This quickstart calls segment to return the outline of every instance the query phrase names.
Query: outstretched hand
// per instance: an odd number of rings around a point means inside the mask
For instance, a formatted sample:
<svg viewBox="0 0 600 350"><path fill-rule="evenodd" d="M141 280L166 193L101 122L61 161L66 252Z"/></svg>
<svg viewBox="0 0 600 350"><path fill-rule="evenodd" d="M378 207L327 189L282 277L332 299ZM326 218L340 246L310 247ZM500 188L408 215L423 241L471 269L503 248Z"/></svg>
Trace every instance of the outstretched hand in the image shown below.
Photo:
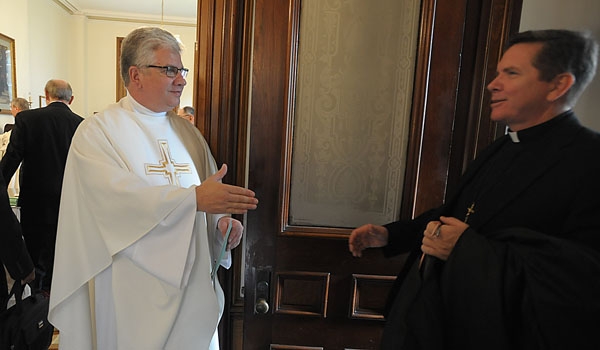
<svg viewBox="0 0 600 350"><path fill-rule="evenodd" d="M353 256L358 257L362 257L362 251L367 248L382 247L388 244L388 230L382 226L370 224L366 224L353 230L349 238L349 249Z"/></svg>
<svg viewBox="0 0 600 350"><path fill-rule="evenodd" d="M196 194L197 210L213 214L243 214L250 210L256 209L258 202L253 191L242 187L224 184L221 181L227 172L227 165L223 164L219 171L207 178L201 185L196 187Z"/></svg>

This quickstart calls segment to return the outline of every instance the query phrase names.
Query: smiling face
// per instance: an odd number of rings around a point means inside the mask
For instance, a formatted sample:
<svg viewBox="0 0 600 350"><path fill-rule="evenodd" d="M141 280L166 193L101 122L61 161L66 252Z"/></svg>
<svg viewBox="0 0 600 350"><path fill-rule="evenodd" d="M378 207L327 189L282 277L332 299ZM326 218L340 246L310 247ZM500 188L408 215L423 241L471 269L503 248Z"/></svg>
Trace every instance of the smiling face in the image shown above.
<svg viewBox="0 0 600 350"><path fill-rule="evenodd" d="M549 96L555 87L555 83L539 80L539 70L533 66L532 62L543 45L538 43L521 43L512 46L505 52L497 66L497 77L486 87L491 93L491 120L507 124L514 132L545 122L555 116L554 99Z"/></svg>
<svg viewBox="0 0 600 350"><path fill-rule="evenodd" d="M180 71L174 79L167 76L164 69L141 66L132 66L129 71L130 79L130 83L128 86L128 91L134 99L147 108L155 112L166 112L178 106L183 89L186 84L186 80L182 76ZM169 49L162 48L155 51L154 59L151 64L158 66L174 66L178 68L183 68L180 54Z"/></svg>

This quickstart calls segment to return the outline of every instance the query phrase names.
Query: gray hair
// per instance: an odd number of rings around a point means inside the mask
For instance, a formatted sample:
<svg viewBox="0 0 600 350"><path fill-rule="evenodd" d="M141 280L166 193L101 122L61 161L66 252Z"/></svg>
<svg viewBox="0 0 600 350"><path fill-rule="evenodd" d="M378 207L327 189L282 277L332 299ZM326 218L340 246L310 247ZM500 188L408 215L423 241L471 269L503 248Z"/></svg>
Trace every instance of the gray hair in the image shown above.
<svg viewBox="0 0 600 350"><path fill-rule="evenodd" d="M69 83L65 81L56 79L52 79L47 82L45 86L45 91L48 95L52 99L65 102L70 104L72 97L72 89Z"/></svg>
<svg viewBox="0 0 600 350"><path fill-rule="evenodd" d="M141 66L153 64L155 51L165 48L180 54L182 50L180 45L176 38L169 32L160 28L154 27L144 27L136 29L128 34L122 42L121 47L120 67L121 76L125 85L128 86L130 82L129 75L129 68L132 66Z"/></svg>
<svg viewBox="0 0 600 350"><path fill-rule="evenodd" d="M13 107L17 108L20 111L29 110L29 106L30 107L29 103L25 98L17 97L12 100L10 105Z"/></svg>

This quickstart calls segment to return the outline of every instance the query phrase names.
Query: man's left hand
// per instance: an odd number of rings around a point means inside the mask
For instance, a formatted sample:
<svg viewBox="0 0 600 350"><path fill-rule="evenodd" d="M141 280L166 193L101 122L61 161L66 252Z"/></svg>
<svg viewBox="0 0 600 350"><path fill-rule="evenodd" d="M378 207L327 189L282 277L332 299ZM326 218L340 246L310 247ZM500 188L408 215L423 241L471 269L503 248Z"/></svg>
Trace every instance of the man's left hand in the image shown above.
<svg viewBox="0 0 600 350"><path fill-rule="evenodd" d="M424 232L421 249L423 253L436 257L444 261L446 261L450 255L457 241L469 226L465 223L456 218L442 216L439 221L432 221L428 223Z"/></svg>
<svg viewBox="0 0 600 350"><path fill-rule="evenodd" d="M218 226L219 231L225 236L230 221L232 221L232 228L228 239L227 246L227 250L233 249L239 245L241 241L243 233L244 228L240 221L237 220L230 217L223 217L219 219Z"/></svg>

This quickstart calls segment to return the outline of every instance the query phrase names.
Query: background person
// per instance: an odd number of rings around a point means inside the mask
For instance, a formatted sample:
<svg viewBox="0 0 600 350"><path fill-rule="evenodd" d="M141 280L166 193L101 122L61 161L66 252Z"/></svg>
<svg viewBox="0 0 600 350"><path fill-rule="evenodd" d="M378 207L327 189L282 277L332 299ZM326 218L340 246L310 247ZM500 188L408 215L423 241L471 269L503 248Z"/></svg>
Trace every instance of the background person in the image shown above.
<svg viewBox="0 0 600 350"><path fill-rule="evenodd" d="M0 160L6 152L14 124L6 124L4 127L4 133L0 135ZM15 119L18 113L25 110L29 110L30 104L26 99L17 97L11 101L11 114ZM20 167L18 167L8 184L7 190L9 197L18 197L19 193L19 180Z"/></svg>
<svg viewBox="0 0 600 350"><path fill-rule="evenodd" d="M0 135L0 159L4 155L10 139L11 131L15 124L6 124L4 127L4 133ZM29 104L27 100L23 98L15 98L10 103L12 115L14 119L18 113L24 110L29 110Z"/></svg>
<svg viewBox="0 0 600 350"><path fill-rule="evenodd" d="M491 96L491 119L509 126L509 134L495 141L474 160L463 176L457 192L443 206L425 213L411 221L400 221L381 226L368 224L355 229L349 239L349 249L357 257L368 247L383 247L386 255L411 252L393 290L382 343L382 349L600 349L600 341L596 335L600 325L600 223L600 161L600 135L580 125L572 111L577 99L596 73L599 45L586 34L562 30L544 30L519 33L511 40L497 67L497 76L488 86Z"/></svg>
<svg viewBox="0 0 600 350"><path fill-rule="evenodd" d="M183 118L189 121L190 123L195 124L195 111L193 107L189 106L185 106L185 107L178 109L178 115Z"/></svg>
<svg viewBox="0 0 600 350"><path fill-rule="evenodd" d="M11 114L12 114L14 118L19 112L30 109L30 104L25 98L19 97L17 97L12 100L10 105L11 107Z"/></svg>
<svg viewBox="0 0 600 350"><path fill-rule="evenodd" d="M14 119L14 117L21 111L30 109L30 104L27 100L23 98L17 97L12 100L10 104L11 109L11 113ZM9 131L14 127L14 123L12 124L5 124L4 127L4 133L8 132Z"/></svg>
<svg viewBox="0 0 600 350"><path fill-rule="evenodd" d="M60 330L60 349L219 349L217 327L225 302L218 279L211 279L211 271L215 263L230 267L230 253L221 261L215 261L224 243L229 250L239 245L244 227L225 213L241 214L256 207L258 202L251 190L220 183L227 170L225 165L218 169L206 142L195 127L171 111L179 105L187 71L182 65L179 43L170 33L158 28L140 28L131 32L122 42L121 72L128 94L116 104L85 120L77 131L69 155L62 196L54 280L50 303L49 321ZM222 239L230 222L233 226L228 241Z"/></svg>
<svg viewBox="0 0 600 350"><path fill-rule="evenodd" d="M69 83L63 80L53 79L48 81L44 89L48 106L20 112L15 119L15 125L11 132L10 140L4 156L0 162L0 168L5 179L11 179L20 165L18 206L20 207L20 221L27 248L37 270L35 286L45 291L50 292L60 196L65 165L71 139L78 125L83 119L68 108L73 100L72 89Z"/></svg>

